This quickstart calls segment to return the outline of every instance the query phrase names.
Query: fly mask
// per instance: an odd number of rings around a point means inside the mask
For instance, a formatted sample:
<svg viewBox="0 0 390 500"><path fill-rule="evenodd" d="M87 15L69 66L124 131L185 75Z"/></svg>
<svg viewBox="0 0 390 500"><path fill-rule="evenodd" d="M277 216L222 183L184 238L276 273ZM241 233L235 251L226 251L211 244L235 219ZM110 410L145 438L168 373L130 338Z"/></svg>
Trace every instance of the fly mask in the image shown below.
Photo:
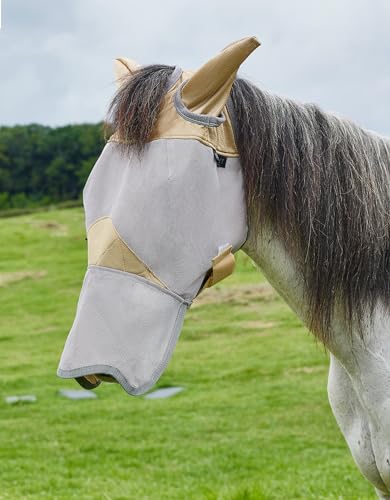
<svg viewBox="0 0 390 500"><path fill-rule="evenodd" d="M81 290L75 319L65 345L57 373L64 378L76 378L85 388L94 388L103 380L117 381L131 395L143 394L158 380L171 357L182 327L185 313L195 296L204 288L212 285L229 275L234 269L234 253L244 244L247 233L245 206L240 166L228 104L229 94L239 66L259 44L253 36L231 44L192 75L177 68L173 71L152 137L141 153L131 150L127 156L120 149L121 138L114 133L94 166L83 191L88 244L88 267ZM128 78L137 67L125 58L117 60L117 75L128 72Z"/></svg>

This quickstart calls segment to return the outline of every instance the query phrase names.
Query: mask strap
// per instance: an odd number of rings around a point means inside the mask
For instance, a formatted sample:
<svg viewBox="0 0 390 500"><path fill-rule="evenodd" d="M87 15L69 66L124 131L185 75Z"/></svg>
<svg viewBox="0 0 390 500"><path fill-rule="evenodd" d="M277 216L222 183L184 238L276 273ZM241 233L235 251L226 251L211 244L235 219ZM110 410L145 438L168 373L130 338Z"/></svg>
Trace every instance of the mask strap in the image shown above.
<svg viewBox="0 0 390 500"><path fill-rule="evenodd" d="M235 258L232 252L232 245L224 245L218 248L219 252L212 260L212 267L209 275L205 282L204 282L197 295L204 289L212 286L221 281L233 273L235 266Z"/></svg>

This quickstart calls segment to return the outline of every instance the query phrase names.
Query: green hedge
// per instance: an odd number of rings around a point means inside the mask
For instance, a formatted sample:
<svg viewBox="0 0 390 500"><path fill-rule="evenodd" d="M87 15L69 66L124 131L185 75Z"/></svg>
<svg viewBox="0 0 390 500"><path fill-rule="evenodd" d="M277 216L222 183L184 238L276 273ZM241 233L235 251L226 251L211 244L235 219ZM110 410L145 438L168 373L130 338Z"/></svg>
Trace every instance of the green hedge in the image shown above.
<svg viewBox="0 0 390 500"><path fill-rule="evenodd" d="M87 177L105 143L102 123L96 124L82 124L53 128L36 124L11 127L0 127L0 213L10 210L16 213L40 207L48 207L72 200L79 200Z"/></svg>

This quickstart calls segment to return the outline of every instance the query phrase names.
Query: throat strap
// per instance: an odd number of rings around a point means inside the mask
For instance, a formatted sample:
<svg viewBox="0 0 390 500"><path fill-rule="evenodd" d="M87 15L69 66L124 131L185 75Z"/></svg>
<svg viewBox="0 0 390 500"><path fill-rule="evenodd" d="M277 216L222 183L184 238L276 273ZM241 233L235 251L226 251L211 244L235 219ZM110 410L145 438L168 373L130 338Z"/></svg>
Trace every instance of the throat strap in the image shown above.
<svg viewBox="0 0 390 500"><path fill-rule="evenodd" d="M211 272L209 276L203 285L200 291L204 289L212 286L221 281L233 273L235 266L235 258L232 252L232 245L220 247L219 254L212 259L212 265Z"/></svg>

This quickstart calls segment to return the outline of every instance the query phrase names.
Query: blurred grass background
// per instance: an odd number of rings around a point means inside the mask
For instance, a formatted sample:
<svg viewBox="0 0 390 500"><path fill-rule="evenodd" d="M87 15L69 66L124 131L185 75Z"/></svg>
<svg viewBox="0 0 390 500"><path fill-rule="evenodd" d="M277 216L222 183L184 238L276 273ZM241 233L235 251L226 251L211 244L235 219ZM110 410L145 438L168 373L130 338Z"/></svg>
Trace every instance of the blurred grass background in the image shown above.
<svg viewBox="0 0 390 500"><path fill-rule="evenodd" d="M183 386L185 391L169 399L157 400L129 397L119 386L104 384L97 390L97 400L75 401L63 399L56 393L63 388L78 388L76 382L57 379L56 369L66 336L72 323L86 264L86 245L82 209L74 208L0 220L0 499L176 499L239 500L270 499L375 499L372 488L361 476L354 464L329 408L326 391L328 356L265 281L247 256L239 254L237 272L221 284L204 293L187 314L184 328L174 356L158 386ZM39 400L34 404L10 406L3 401L7 395L35 394Z"/></svg>

